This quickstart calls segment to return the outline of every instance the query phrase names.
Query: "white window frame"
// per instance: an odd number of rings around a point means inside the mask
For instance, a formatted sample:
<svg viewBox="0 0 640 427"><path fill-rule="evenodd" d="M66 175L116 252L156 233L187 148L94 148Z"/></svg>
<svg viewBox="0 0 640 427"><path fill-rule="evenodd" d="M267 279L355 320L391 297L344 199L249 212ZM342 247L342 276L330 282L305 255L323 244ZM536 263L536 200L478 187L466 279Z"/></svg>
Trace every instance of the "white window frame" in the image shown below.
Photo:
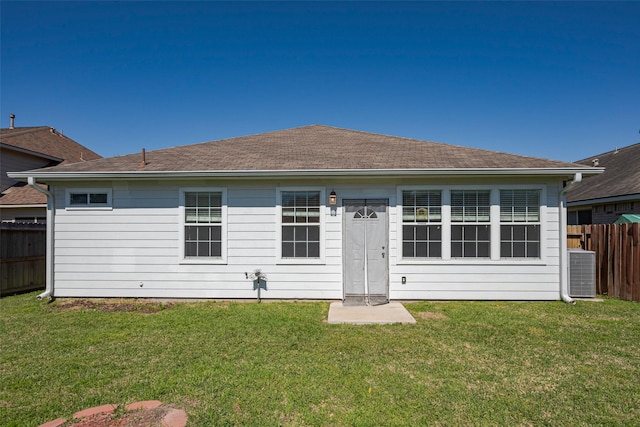
<svg viewBox="0 0 640 427"><path fill-rule="evenodd" d="M400 254L400 258L408 260L425 260L429 259L438 260L442 259L442 243L443 238L442 233L444 228L442 224L443 218L442 210L443 206L443 195L444 191L441 189L409 188L402 188L399 193L399 202L402 208L401 211L400 225L401 229L401 238L398 242L398 249ZM425 226L428 228L434 226L440 227L440 256L432 256L420 257L416 256L412 257L404 257L404 245L405 241L404 236L404 226ZM438 206L440 210L440 219L436 221L429 218L423 222L419 222L417 219L417 212L412 222L405 222L404 213L405 205L403 204L404 200L404 192L408 192L412 191L417 191L436 192L440 194L440 205ZM412 241L416 242L413 238Z"/></svg>
<svg viewBox="0 0 640 427"><path fill-rule="evenodd" d="M473 188L465 189L453 188L448 190L449 194L450 208L450 225L451 235L449 241L453 247L453 227L460 227L464 230L464 227L489 227L489 240L488 244L489 248L489 252L488 256L455 256L455 258L451 252L451 259L474 259L481 260L494 259L493 231L492 233L494 215L492 189L484 188ZM455 221L453 219L452 192L477 192L488 193L489 205L489 216L488 221L482 221L477 218L473 221L465 221L466 216L463 209L462 219ZM470 240L469 242L475 241L476 245L480 241L476 238L475 240ZM462 209L466 207L463 202ZM476 210L478 207L476 204L475 206ZM465 242L464 237L462 242Z"/></svg>
<svg viewBox="0 0 640 427"><path fill-rule="evenodd" d="M65 189L65 210L71 211L76 210L113 210L112 188L104 188L92 187L90 188L69 188ZM87 194L87 204L71 204L71 194ZM107 203L91 203L90 198L90 194L106 194L107 198Z"/></svg>
<svg viewBox="0 0 640 427"><path fill-rule="evenodd" d="M179 218L180 222L179 233L179 256L180 264L227 264L227 249L228 243L227 232L228 228L227 211L227 189L220 187L185 187L179 189ZM190 192L210 192L221 193L221 257L199 257L189 258L185 257L185 226L187 226L185 212L185 193Z"/></svg>
<svg viewBox="0 0 640 427"><path fill-rule="evenodd" d="M477 265L481 264L502 265L547 265L547 187L543 184L512 184L502 185L498 184L490 185L409 185L396 187L397 201L396 207L397 247L397 265ZM501 258L500 251L500 190L540 190L540 258ZM490 222L485 224L490 225L490 258L451 258L451 191L458 190L489 190L491 203L490 210ZM442 206L441 211L442 239L441 258L403 258L402 248L403 236L403 215L402 192L406 190L438 190L442 192Z"/></svg>
<svg viewBox="0 0 640 427"><path fill-rule="evenodd" d="M275 222L276 226L276 263L285 265L288 264L325 264L325 217L327 216L326 195L326 189L323 187L278 187L276 190L276 218ZM311 192L312 190L320 193L320 201L319 210L320 214L319 225L319 258L282 258L282 192Z"/></svg>
<svg viewBox="0 0 640 427"><path fill-rule="evenodd" d="M539 234L538 241L538 255L534 257L528 256L524 256L520 257L512 256L507 257L501 253L500 255L502 259L538 259L541 257L543 240L542 229L542 216L541 212L542 198L542 191L538 189L513 188L509 189L502 188L498 190L499 194L504 191L534 191L538 192L538 216L537 221L531 221L527 218L527 214L525 214L525 220L518 221L513 218L509 221L502 221L502 205L500 200L500 228L501 226L500 242L502 248L502 226L522 226L537 225ZM512 244L515 243L513 239L509 240ZM529 242L525 239L525 243Z"/></svg>

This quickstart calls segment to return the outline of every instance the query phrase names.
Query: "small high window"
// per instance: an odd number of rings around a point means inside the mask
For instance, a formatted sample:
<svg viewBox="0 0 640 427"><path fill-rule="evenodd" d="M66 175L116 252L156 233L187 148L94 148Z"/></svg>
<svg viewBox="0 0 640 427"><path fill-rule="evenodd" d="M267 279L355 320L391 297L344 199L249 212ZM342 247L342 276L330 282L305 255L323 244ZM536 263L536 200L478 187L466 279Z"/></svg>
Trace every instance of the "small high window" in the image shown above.
<svg viewBox="0 0 640 427"><path fill-rule="evenodd" d="M69 208L110 208L112 203L111 198L111 189L71 189L66 192L67 206Z"/></svg>

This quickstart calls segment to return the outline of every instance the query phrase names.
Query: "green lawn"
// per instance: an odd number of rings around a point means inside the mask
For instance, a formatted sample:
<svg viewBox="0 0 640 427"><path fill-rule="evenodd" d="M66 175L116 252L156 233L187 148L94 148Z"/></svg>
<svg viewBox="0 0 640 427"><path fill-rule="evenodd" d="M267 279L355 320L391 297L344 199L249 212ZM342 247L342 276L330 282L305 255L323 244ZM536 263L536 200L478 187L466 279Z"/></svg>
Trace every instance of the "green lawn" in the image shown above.
<svg viewBox="0 0 640 427"><path fill-rule="evenodd" d="M180 303L169 306L120 300L127 310L105 310L102 302L80 306L60 300L50 304L35 299L36 293L0 299L0 425L31 426L93 406L156 399L187 410L190 426L239 425L290 426L305 425L640 425L640 304L608 299L601 303L579 301L574 307L560 302L530 303L490 302L425 302L405 304L418 322L414 325L327 325L328 302L231 303L227 302Z"/></svg>

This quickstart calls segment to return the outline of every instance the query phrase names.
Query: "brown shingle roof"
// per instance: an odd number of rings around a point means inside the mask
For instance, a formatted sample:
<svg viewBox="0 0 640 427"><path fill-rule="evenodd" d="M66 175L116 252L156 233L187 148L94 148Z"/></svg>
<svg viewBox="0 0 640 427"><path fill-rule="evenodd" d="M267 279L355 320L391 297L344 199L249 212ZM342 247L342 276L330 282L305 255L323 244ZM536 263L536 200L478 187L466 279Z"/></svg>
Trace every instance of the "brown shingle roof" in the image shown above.
<svg viewBox="0 0 640 427"><path fill-rule="evenodd" d="M640 194L640 143L628 146L580 160L576 163L591 166L596 158L600 167L605 167L605 172L600 175L586 179L571 190L566 197L569 202L574 202L628 195Z"/></svg>
<svg viewBox="0 0 640 427"><path fill-rule="evenodd" d="M7 128L0 129L0 142L7 145L30 151L36 153L40 153L63 160L60 164L65 164L97 159L101 158L101 156L73 140L57 132L52 128L44 126L39 127L23 127L11 129Z"/></svg>
<svg viewBox="0 0 640 427"><path fill-rule="evenodd" d="M73 140L57 132L52 128L45 126L39 127L30 127L6 128L0 129L0 139L3 149L15 149L28 152L36 156L40 155L62 165L67 164L103 158L96 153ZM46 196L28 186L18 184L0 193L0 206L46 204ZM1 171L5 173L9 171Z"/></svg>
<svg viewBox="0 0 640 427"><path fill-rule="evenodd" d="M0 197L0 207L3 207L19 205L46 205L47 202L45 194L42 193L23 183L19 183L3 191ZM48 186L40 185L43 188L47 190Z"/></svg>
<svg viewBox="0 0 640 427"><path fill-rule="evenodd" d="M140 167L142 158L140 153L69 165L63 165L41 170L48 172L159 172L223 171L302 171L325 170L385 170L424 169L571 168L584 166L570 163L412 139L318 125L311 125L297 128L146 152L146 166Z"/></svg>

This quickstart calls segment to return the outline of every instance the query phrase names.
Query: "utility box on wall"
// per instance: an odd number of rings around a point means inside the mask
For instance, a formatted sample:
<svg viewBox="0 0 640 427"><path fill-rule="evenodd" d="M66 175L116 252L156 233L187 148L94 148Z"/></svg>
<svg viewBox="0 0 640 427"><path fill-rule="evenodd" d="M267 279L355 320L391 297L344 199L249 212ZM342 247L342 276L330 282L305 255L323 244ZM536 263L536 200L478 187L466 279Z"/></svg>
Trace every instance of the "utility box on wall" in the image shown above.
<svg viewBox="0 0 640 427"><path fill-rule="evenodd" d="M596 283L595 252L578 249L568 249L568 266L569 296L574 297L592 298L596 296Z"/></svg>

